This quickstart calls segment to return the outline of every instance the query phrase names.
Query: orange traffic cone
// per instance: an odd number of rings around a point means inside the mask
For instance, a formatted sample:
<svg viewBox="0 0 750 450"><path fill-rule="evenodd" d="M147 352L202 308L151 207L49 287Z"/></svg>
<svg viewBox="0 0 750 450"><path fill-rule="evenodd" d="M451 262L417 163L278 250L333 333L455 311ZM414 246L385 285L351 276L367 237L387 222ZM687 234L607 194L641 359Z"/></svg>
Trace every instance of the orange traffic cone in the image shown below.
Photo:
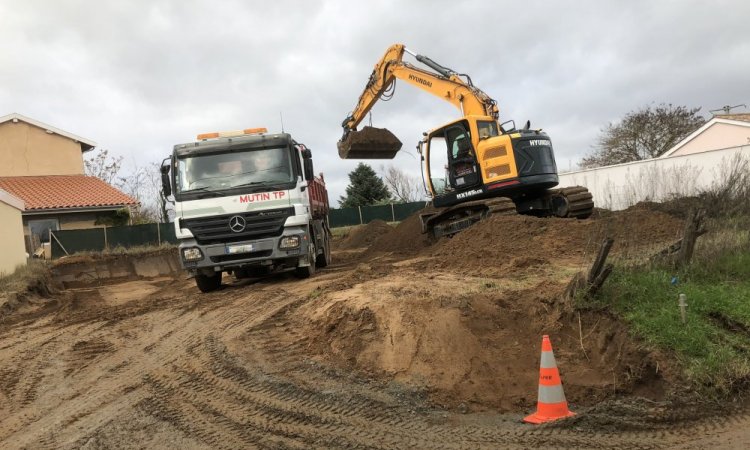
<svg viewBox="0 0 750 450"><path fill-rule="evenodd" d="M575 415L568 407L552 348L548 335L544 335L542 341L540 370L537 411L523 419L524 422L535 424L539 424Z"/></svg>

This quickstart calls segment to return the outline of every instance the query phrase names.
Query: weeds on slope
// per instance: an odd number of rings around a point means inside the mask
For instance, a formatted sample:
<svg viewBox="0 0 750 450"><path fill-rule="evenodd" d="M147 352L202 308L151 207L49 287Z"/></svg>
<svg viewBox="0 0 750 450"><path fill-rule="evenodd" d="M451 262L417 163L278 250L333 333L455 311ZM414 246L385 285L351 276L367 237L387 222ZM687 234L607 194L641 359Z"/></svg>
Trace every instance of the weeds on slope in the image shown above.
<svg viewBox="0 0 750 450"><path fill-rule="evenodd" d="M29 291L36 292L40 289L45 292L37 292L39 293L47 293L49 288L49 283L50 277L49 270L45 262L40 260L30 259L27 264L20 266L11 274L0 277L0 293L23 292Z"/></svg>
<svg viewBox="0 0 750 450"><path fill-rule="evenodd" d="M617 267L595 300L578 301L581 308L607 308L613 310L629 323L634 333L644 339L649 346L672 352L682 365L684 375L691 384L705 392L728 394L750 385L750 234L744 226L745 220L732 219L713 223L713 231L700 239L692 264L677 272L665 266L623 266ZM686 324L682 323L678 300L679 293L687 296Z"/></svg>

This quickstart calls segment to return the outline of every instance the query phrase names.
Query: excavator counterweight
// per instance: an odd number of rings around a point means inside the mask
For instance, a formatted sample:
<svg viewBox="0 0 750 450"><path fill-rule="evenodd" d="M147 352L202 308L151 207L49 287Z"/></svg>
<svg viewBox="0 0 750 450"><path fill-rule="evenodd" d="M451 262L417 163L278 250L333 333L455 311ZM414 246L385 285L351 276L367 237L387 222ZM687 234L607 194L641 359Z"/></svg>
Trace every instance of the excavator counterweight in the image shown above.
<svg viewBox="0 0 750 450"><path fill-rule="evenodd" d="M337 144L339 155L342 159L393 159L402 146L401 142L390 130L366 126L358 131L350 131Z"/></svg>

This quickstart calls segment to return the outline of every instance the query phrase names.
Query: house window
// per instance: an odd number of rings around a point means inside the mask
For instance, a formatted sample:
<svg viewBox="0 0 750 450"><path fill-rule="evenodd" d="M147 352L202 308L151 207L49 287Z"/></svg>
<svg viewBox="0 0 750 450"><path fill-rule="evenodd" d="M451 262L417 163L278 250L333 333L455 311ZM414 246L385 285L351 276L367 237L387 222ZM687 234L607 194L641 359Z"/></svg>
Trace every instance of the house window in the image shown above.
<svg viewBox="0 0 750 450"><path fill-rule="evenodd" d="M48 243L50 238L50 230L55 231L59 230L59 223L57 219L46 219L42 220L30 220L28 223L32 241L35 247L41 243Z"/></svg>

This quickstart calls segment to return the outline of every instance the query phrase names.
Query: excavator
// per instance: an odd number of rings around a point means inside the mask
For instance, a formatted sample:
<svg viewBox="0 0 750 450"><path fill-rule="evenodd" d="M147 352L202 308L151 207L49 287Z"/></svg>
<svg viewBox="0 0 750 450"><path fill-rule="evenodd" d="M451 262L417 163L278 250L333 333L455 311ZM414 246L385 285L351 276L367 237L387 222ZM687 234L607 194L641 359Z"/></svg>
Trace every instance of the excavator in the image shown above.
<svg viewBox="0 0 750 450"><path fill-rule="evenodd" d="M592 214L594 206L592 195L584 186L555 189L558 183L557 169L549 136L540 129L531 129L529 121L519 130L512 119L500 125L498 103L473 84L470 77L439 64L428 57L412 52L401 43L388 48L384 56L376 64L354 110L342 121L343 135L337 144L341 159L393 159L401 148L401 141L389 130L367 126L356 130L378 100L388 100L394 95L396 79L402 80L450 103L461 111L460 118L424 133L416 148L421 158L423 180L432 204L421 216L422 231L436 237L452 235L493 214L525 214L543 217L553 216L584 219ZM429 69L418 67L403 60L406 52Z"/></svg>

